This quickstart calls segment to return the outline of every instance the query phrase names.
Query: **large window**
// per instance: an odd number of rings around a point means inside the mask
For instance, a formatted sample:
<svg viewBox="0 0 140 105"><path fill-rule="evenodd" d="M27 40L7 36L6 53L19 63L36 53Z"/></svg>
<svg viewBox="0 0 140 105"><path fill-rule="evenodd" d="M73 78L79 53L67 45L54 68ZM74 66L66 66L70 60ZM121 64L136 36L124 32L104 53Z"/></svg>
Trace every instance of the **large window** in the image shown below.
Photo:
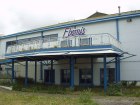
<svg viewBox="0 0 140 105"><path fill-rule="evenodd" d="M83 84L88 85L92 84L92 70L90 69L80 69L80 73L79 71L80 75L80 84Z"/></svg>
<svg viewBox="0 0 140 105"><path fill-rule="evenodd" d="M70 82L70 70L66 69L62 69L61 72L61 83L64 84L69 84Z"/></svg>
<svg viewBox="0 0 140 105"><path fill-rule="evenodd" d="M81 38L80 40L80 44L81 46L85 46L90 45L91 41L91 39L89 38Z"/></svg>
<svg viewBox="0 0 140 105"><path fill-rule="evenodd" d="M110 83L114 83L115 81L115 68L107 68L107 82ZM100 70L100 85L103 86L104 82L104 69L102 67Z"/></svg>
<svg viewBox="0 0 140 105"><path fill-rule="evenodd" d="M15 41L10 41L6 42L6 46L13 45L17 44L17 41L13 40Z"/></svg>
<svg viewBox="0 0 140 105"><path fill-rule="evenodd" d="M61 41L61 47L71 47L72 45L72 40L65 40Z"/></svg>
<svg viewBox="0 0 140 105"><path fill-rule="evenodd" d="M46 42L57 41L58 39L58 34L54 34L50 35L45 35L44 38L44 42Z"/></svg>

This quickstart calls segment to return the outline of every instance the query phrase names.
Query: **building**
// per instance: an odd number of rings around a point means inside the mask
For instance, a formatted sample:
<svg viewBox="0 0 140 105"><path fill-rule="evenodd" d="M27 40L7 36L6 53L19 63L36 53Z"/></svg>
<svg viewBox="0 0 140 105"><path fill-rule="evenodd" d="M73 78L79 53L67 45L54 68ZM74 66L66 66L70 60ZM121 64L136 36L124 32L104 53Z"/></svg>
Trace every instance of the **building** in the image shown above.
<svg viewBox="0 0 140 105"><path fill-rule="evenodd" d="M108 83L123 81L140 81L140 71L139 67L140 63L140 51L139 47L140 31L140 11L128 11L128 12L113 14L110 15L102 13L97 12L85 19L58 24L40 28L22 32L4 36L0 36L1 62L2 70L11 70L12 80L19 76L25 77L25 85L28 85L28 77L33 78L37 82L42 82L47 84L68 85L72 88L76 85L85 86L104 86L105 91Z"/></svg>

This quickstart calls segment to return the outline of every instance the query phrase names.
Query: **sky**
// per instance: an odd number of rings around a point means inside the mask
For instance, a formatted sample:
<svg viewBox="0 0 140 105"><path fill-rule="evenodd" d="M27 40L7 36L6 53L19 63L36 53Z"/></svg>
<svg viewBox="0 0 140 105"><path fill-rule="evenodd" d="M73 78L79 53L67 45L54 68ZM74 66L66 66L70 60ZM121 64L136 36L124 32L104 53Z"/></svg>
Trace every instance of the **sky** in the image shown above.
<svg viewBox="0 0 140 105"><path fill-rule="evenodd" d="M32 29L46 26L59 23L87 18L89 16L95 13L96 11L104 13L111 14L118 13L118 6L122 7L121 8L121 12L136 10L140 10L140 0L0 0L0 34L2 35L6 35L15 33Z"/></svg>

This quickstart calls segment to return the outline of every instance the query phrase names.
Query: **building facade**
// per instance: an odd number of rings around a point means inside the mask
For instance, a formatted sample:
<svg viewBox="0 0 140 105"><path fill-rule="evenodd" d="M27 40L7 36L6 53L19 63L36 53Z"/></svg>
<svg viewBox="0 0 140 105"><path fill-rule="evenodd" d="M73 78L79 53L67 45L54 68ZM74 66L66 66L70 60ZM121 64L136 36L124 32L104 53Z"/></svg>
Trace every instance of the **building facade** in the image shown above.
<svg viewBox="0 0 140 105"><path fill-rule="evenodd" d="M72 88L76 85L85 86L104 86L105 91L108 83L123 81L140 81L140 71L139 67L140 63L140 51L139 47L140 31L139 29L140 25L140 11L131 11L126 13L108 15L106 14L98 16L97 13L94 14L89 18L81 20L68 22L40 28L22 32L4 36L0 36L0 45L1 53L0 51L1 59L1 63L2 71L7 70L11 71L12 79L13 81L17 76L25 77L25 85L29 84L28 83L28 77L33 78L37 82L42 82L47 84L68 85Z"/></svg>

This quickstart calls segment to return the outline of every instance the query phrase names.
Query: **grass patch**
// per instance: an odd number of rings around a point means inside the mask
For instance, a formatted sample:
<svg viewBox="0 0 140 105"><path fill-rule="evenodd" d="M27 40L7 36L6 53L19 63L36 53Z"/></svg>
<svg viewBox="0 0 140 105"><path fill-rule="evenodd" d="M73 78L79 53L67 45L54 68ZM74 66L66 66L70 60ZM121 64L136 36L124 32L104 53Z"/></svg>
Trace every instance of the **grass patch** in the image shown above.
<svg viewBox="0 0 140 105"><path fill-rule="evenodd" d="M83 103L79 102L79 97L77 96L61 95L54 95L50 94L38 93L24 92L16 91L6 92L0 91L0 105L97 105L94 101L94 103L91 101L87 103Z"/></svg>
<svg viewBox="0 0 140 105"><path fill-rule="evenodd" d="M92 94L91 89L87 89L87 90L82 91L80 95L79 96L79 103L86 105L99 105L93 100L92 99Z"/></svg>

